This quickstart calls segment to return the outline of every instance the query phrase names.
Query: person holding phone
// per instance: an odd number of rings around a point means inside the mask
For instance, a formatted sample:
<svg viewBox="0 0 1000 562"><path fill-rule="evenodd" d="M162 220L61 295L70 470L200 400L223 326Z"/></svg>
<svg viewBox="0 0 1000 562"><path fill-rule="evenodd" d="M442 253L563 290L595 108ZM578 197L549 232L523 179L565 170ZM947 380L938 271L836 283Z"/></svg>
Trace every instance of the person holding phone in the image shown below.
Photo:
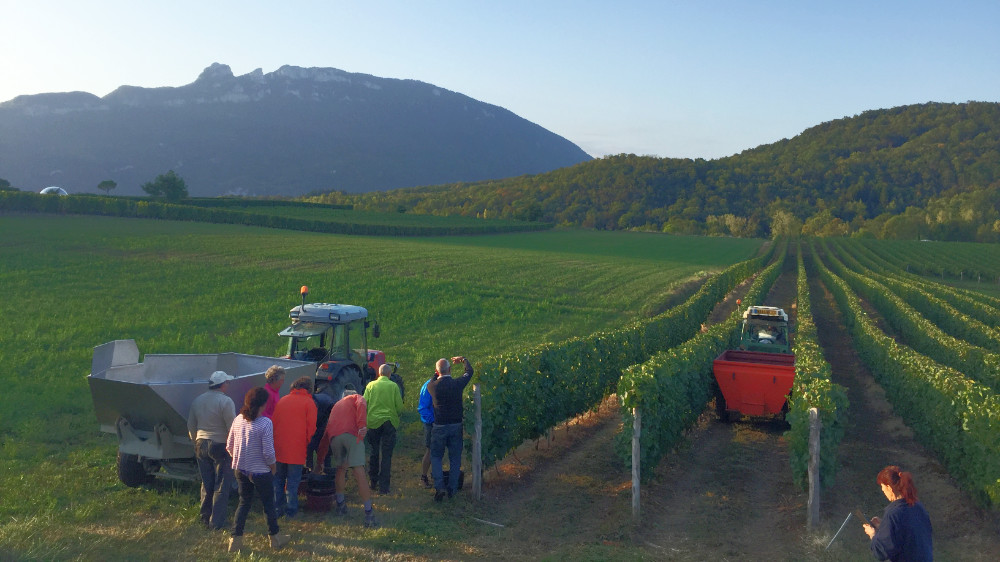
<svg viewBox="0 0 1000 562"><path fill-rule="evenodd" d="M917 492L911 473L900 470L899 466L889 465L879 472L876 479L886 497L889 501L882 518L873 517L870 525L866 522L863 526L866 533L871 539L871 551L878 560L903 561L933 561L933 552L932 529L929 515L917 497Z"/></svg>
<svg viewBox="0 0 1000 562"><path fill-rule="evenodd" d="M435 490L434 501L440 502L446 495L450 498L457 491L461 474L461 460L464 442L463 425L463 392L473 376L473 369L468 359L462 356L455 356L449 361L443 357L436 362L438 378L428 383L427 388L432 400L434 415L431 437L431 464ZM460 362L465 364L464 374L456 379L451 376L451 364ZM443 459L446 449L449 456L449 475L447 483L443 477Z"/></svg>

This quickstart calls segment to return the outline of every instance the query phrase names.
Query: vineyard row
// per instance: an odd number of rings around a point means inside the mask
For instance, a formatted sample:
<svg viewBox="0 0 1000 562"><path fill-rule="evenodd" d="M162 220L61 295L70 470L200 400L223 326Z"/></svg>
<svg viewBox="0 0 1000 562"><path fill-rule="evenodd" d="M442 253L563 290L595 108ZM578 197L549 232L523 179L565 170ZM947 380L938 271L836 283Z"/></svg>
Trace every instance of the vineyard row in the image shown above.
<svg viewBox="0 0 1000 562"><path fill-rule="evenodd" d="M830 252L824 244L811 242L815 269L836 300L851 334L853 343L860 356L883 388L894 409L925 445L934 450L949 471L977 501L985 505L1000 505L1000 431L1000 397L989 387L968 377L955 367L943 364L894 339L881 330L874 319L868 315L853 287L863 290L866 298L876 292L859 273L852 272ZM927 330L931 327L909 317L908 322ZM853 284L837 274L842 273L853 280ZM890 294L889 287L882 285L882 290ZM917 338L925 339L925 333Z"/></svg>

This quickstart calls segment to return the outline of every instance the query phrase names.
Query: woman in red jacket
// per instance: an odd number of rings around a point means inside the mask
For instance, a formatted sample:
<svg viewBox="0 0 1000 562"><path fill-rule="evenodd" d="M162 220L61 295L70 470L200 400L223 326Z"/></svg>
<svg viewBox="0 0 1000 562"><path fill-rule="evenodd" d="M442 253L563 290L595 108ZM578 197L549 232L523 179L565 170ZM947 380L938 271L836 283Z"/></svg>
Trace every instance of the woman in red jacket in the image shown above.
<svg viewBox="0 0 1000 562"><path fill-rule="evenodd" d="M292 383L290 393L279 400L271 417L274 427L274 445L276 456L276 471L274 481L274 499L275 511L278 517L285 515L291 518L298 513L298 491L306 459L308 444L316 430L317 408L312 397L313 380L304 375Z"/></svg>

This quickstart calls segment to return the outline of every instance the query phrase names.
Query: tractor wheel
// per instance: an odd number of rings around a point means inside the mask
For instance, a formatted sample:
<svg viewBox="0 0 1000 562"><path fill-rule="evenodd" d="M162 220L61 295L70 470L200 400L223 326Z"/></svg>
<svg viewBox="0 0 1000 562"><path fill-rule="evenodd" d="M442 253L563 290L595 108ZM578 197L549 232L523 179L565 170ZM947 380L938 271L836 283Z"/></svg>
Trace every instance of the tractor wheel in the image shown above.
<svg viewBox="0 0 1000 562"><path fill-rule="evenodd" d="M117 473L121 482L127 486L132 487L136 487L151 482L153 477L147 473L141 461L139 460L137 455L125 454L119 451L117 457Z"/></svg>
<svg viewBox="0 0 1000 562"><path fill-rule="evenodd" d="M341 385L341 389L342 389L349 384L352 385L359 394L363 394L366 384L363 384L360 371L354 367L349 367L342 370L340 377Z"/></svg>
<svg viewBox="0 0 1000 562"><path fill-rule="evenodd" d="M339 401L342 397L346 385L350 384L360 394L364 393L364 388L361 384L361 380L360 371L355 367L348 367L341 370L333 380L324 384L322 391L332 397L335 401Z"/></svg>

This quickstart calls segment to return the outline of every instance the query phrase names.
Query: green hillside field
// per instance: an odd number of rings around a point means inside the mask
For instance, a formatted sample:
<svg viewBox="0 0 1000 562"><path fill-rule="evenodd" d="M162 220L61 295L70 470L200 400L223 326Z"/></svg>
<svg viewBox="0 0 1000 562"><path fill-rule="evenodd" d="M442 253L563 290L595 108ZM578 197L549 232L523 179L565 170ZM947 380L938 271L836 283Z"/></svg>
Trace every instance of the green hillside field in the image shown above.
<svg viewBox="0 0 1000 562"><path fill-rule="evenodd" d="M749 239L682 237L628 232L557 231L469 237L405 238L344 236L218 224L80 216L0 216L0 345L5 406L0 411L0 559L224 559L223 538L197 528L197 486L160 480L148 488L125 488L114 474L116 440L99 433L86 380L94 346L115 339L135 339L141 353L241 353L276 355L284 352L277 332L286 325L288 310L299 302L298 287L310 286L310 300L365 305L381 322L382 338L371 343L399 363L408 388L403 432L395 463L410 463L419 458L416 392L438 357L462 354L473 360L615 327L663 311L678 287L755 255L762 241ZM446 511L428 518L426 497L380 500L387 526L358 539L358 527L319 519L292 523L294 536L326 541L314 559L371 558L381 550L405 559L461 555L464 536L471 531ZM251 514L250 534L261 530Z"/></svg>

